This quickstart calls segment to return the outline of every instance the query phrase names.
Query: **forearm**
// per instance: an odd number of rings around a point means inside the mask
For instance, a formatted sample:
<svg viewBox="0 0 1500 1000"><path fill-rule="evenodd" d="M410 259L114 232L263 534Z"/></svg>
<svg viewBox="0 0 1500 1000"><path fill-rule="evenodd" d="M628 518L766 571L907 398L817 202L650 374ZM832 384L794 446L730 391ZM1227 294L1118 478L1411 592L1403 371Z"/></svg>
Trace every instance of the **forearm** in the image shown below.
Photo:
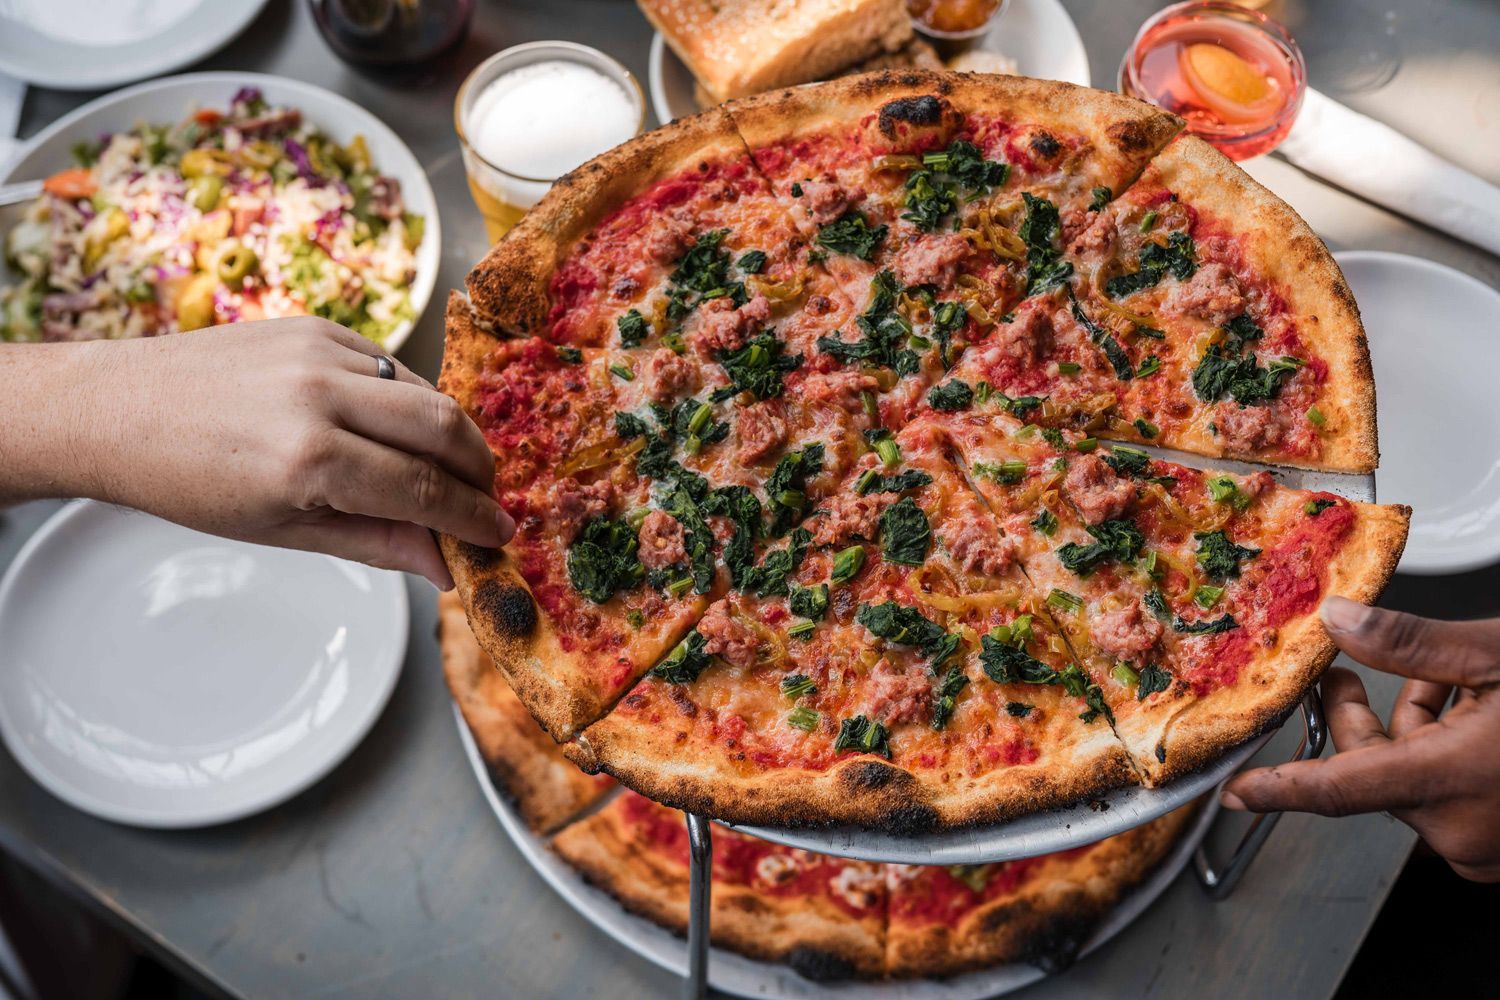
<svg viewBox="0 0 1500 1000"><path fill-rule="evenodd" d="M73 343L0 345L0 506L35 499L99 495L98 443L93 429L97 424L97 389L102 350L110 345Z"/></svg>

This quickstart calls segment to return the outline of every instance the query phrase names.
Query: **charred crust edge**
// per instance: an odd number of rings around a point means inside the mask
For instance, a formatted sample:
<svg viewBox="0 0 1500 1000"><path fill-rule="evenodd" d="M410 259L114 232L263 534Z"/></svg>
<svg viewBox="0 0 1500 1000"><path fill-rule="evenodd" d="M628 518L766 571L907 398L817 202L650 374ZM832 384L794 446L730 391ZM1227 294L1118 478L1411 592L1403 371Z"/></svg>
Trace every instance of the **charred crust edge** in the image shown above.
<svg viewBox="0 0 1500 1000"><path fill-rule="evenodd" d="M803 977L814 982L833 982L851 979L855 976L857 970L849 959L828 951L809 946L797 946L786 953L783 959L792 970Z"/></svg>
<svg viewBox="0 0 1500 1000"><path fill-rule="evenodd" d="M472 610L490 623L501 637L519 639L529 637L537 628L538 618L533 600L525 588L516 584L486 579L476 587L472 599Z"/></svg>
<svg viewBox="0 0 1500 1000"><path fill-rule="evenodd" d="M929 95L899 98L886 103L879 109L878 124L881 133L890 138L895 138L898 122L919 126L937 125L942 121L944 112L944 103L936 97Z"/></svg>

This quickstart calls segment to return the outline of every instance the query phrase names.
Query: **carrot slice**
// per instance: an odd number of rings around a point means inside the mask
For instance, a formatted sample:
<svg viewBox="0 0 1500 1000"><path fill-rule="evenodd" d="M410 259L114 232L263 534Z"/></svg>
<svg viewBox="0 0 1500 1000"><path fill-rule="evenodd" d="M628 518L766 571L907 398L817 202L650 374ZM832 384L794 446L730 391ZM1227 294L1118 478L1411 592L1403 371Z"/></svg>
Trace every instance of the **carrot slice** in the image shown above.
<svg viewBox="0 0 1500 1000"><path fill-rule="evenodd" d="M57 173L47 178L43 183L43 187L46 192L55 196L70 199L82 199L91 197L97 191L97 185L89 168L71 168Z"/></svg>

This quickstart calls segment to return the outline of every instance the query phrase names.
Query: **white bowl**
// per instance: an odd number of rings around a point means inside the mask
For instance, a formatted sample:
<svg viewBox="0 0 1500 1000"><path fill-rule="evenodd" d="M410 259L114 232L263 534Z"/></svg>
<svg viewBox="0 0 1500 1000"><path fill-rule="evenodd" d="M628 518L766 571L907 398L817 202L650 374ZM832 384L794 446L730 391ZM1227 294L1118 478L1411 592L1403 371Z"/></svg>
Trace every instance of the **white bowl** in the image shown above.
<svg viewBox="0 0 1500 1000"><path fill-rule="evenodd" d="M101 133L123 131L142 121L159 124L181 120L195 107L225 108L233 94L242 87L258 87L271 104L299 108L306 120L342 145L358 135L364 135L375 169L399 180L407 210L425 217L424 237L416 252L416 276L410 292L414 316L419 319L431 299L438 272L441 237L437 203L427 177L413 153L396 134L377 117L347 99L316 86L276 76L237 72L205 72L165 78L125 88L87 103L57 121L29 140L0 177L0 183L42 178L72 165L71 147L80 141L95 141ZM399 325L382 344L387 351L394 352L408 339L416 319Z"/></svg>

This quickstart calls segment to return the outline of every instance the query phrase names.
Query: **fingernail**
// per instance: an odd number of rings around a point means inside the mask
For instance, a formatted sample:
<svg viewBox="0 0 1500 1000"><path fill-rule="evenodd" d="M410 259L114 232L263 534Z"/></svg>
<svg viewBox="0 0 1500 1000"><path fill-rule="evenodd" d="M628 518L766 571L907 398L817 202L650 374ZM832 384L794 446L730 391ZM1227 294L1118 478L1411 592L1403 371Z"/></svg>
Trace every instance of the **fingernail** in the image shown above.
<svg viewBox="0 0 1500 1000"><path fill-rule="evenodd" d="M515 531L515 523L512 517L502 509L497 512L497 524L501 545L508 543L514 535Z"/></svg>
<svg viewBox="0 0 1500 1000"><path fill-rule="evenodd" d="M1323 601L1320 610L1321 617L1329 631L1346 633L1358 631L1365 624L1372 610L1365 605L1337 596L1331 596Z"/></svg>
<svg viewBox="0 0 1500 1000"><path fill-rule="evenodd" d="M1227 790L1221 793L1220 802L1225 808L1236 811L1246 811L1247 807L1241 798L1235 794Z"/></svg>

